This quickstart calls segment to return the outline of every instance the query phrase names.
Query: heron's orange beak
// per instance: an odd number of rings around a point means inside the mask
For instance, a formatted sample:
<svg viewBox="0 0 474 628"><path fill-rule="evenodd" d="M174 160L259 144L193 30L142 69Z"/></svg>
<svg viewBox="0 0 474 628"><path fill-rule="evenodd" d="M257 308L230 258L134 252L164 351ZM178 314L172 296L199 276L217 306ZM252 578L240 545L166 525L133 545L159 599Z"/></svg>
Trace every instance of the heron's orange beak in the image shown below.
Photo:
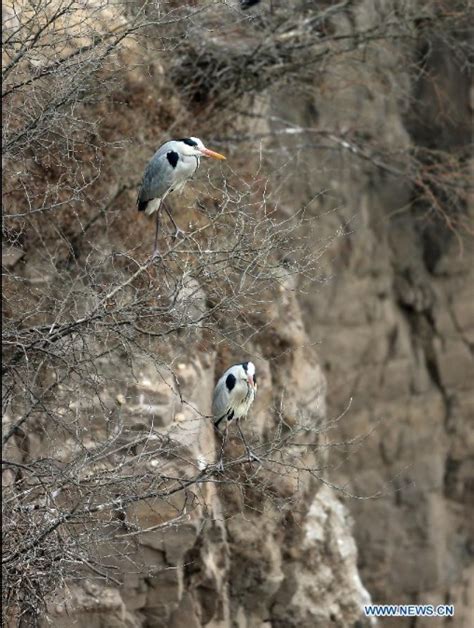
<svg viewBox="0 0 474 628"><path fill-rule="evenodd" d="M206 148L204 148L200 149L200 151L204 156L213 158L219 160L226 160L226 157L221 154L218 153L213 151Z"/></svg>

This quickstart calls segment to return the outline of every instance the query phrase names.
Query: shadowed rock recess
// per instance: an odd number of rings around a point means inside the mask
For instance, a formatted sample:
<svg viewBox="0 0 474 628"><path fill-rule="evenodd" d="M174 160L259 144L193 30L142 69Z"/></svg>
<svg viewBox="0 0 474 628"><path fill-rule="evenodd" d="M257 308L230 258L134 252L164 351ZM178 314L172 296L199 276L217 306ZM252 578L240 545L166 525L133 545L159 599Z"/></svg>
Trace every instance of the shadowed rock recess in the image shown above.
<svg viewBox="0 0 474 628"><path fill-rule="evenodd" d="M19 594L5 617L5 626L73 628L366 628L382 624L402 628L471 628L474 614L474 202L465 177L472 179L471 129L474 100L471 75L456 46L468 37L460 27L449 38L434 30L435 19L421 1L358 0L343 2L230 2L126 3L118 18L113 2L102 15L97 33L66 44L82 53L111 23L144 20L91 75L108 87L74 107L73 131L54 162L53 148L67 123L62 120L45 135L45 151L16 144L6 159L6 214L2 263L5 277L6 377L3 430L9 436L4 448L5 532L8 560L32 551L32 582L12 568L7 574L28 587L28 606ZM196 136L228 157L221 171L206 162L182 196L170 202L178 223L192 236L176 242L162 237L163 258L146 267L154 226L135 210L136 189L146 163L163 139ZM242 428L263 463L249 462L235 426L230 427L222 471L210 470L220 456L221 441L209 417L215 382L227 366L247 358L256 363L258 394ZM370 604L454 604L455 618L368 620L363 605ZM60 80L50 66L39 56L29 61L42 81ZM444 2L433 3L447 22L458 14ZM22 67L12 98L19 98L29 70ZM46 586L35 612L30 591L40 594L35 579ZM41 198L53 212L33 211ZM74 29L88 22L79 8ZM7 2L6 16L15 15L16 2ZM22 121L8 117L8 132ZM75 507L91 517L74 518ZM88 125L76 129L76 115Z"/></svg>

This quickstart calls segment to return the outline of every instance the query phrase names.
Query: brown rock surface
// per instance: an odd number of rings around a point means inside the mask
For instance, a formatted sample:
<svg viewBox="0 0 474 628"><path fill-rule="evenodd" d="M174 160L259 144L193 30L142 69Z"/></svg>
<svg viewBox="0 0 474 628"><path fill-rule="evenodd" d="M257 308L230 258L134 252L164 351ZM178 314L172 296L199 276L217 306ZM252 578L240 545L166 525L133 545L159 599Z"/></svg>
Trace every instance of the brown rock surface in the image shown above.
<svg viewBox="0 0 474 628"><path fill-rule="evenodd" d="M240 463L172 495L120 504L120 495L113 494L114 506L93 519L102 532L93 550L106 566L107 585L99 584L81 562L79 584L64 582L50 600L42 626L89 628L327 628L360 628L371 625L361 610L367 602L456 604L455 628L470 628L473 615L474 425L474 245L470 235L452 228L418 201L412 180L394 175L343 143L355 128L357 142L367 138L387 156L427 144L433 134L435 149L461 146L468 134L467 75L458 72L448 49L438 42L428 64L442 83L441 103L450 114L442 123L429 82L410 73L409 62L416 51L395 38L362 52L355 48L325 61L325 68L295 93L270 81L245 111L216 114L197 98L190 103L168 79L156 50L142 67L139 46L129 46L120 62L130 61L120 94L97 104L109 141L133 137L129 146L105 161L99 185L68 219L78 232L106 198L115 198L118 179L128 187L103 221L91 226L80 263L98 264L94 282L126 281L130 272L119 265L101 268L101 261L123 250L143 253L153 229L143 216L132 213L135 185L158 139L180 127L222 137L230 120L242 136L277 133L263 145L269 152L262 164L260 144L245 154L229 140L232 167L247 184L278 189L278 214L290 218L304 207L321 276L297 280L290 267L299 238L278 253L278 263L272 269L280 288L270 298L258 289L252 294L255 309L245 321L259 330L243 345L257 365L259 392L249 418L242 426L256 450L282 430L300 429L298 441L260 466ZM35 428L10 440L3 456L19 465L53 450L66 466L79 452L91 456L118 425L117 449L130 447L131 474L140 471L150 483L159 477L184 479L215 463L220 444L208 418L215 381L228 361L243 357L237 334L227 332L211 340L205 323L193 324L193 336L179 337L180 328L210 309L217 296L193 277L151 276L146 297L153 303L176 287L175 308L166 323L178 331L162 340L147 339L146 351L129 355L117 348L96 361L97 369L86 382L79 376L57 387L56 410L75 415L74 433ZM77 277L65 262L69 249L61 242L54 256L29 248L28 232L23 248L11 247L3 264L23 283L41 291L45 285L61 294L56 265L65 265L77 292L77 317L90 309L101 294L91 277ZM381 16L392 17L391 2L358 0L349 12L320 27L344 36L355 27L371 28ZM223 55L249 49L240 24L228 39L210 28L209 47ZM181 197L183 223L200 224L193 191ZM315 131L324 139L334 130L339 143L308 148L300 137ZM244 451L237 433L231 428L225 454L236 460ZM214 211L220 202L209 195L204 179L193 188ZM113 454L94 469L106 473L123 459ZM6 408L3 429L11 427L22 408ZM5 486L13 487L17 473L9 469L2 475ZM417 619L416 626L447 626L446 621ZM472 223L474 207L465 202L465 218ZM123 290L116 301L126 303L131 293ZM278 135L282 119L292 133ZM269 181L254 182L263 168ZM173 442L172 455L159 444ZM78 467L77 481L89 480ZM402 619L389 625L414 626ZM83 394L92 381L94 395ZM148 435L135 443L134 434Z"/></svg>
<svg viewBox="0 0 474 628"><path fill-rule="evenodd" d="M473 495L474 409L474 242L472 236L474 206L469 198L464 209L469 231L451 232L441 217L427 218L408 186L352 154L329 156L325 150L306 151L293 172L287 202L308 203L317 189L330 189L331 200L338 198L337 213L330 214L326 203L317 199L312 206L322 240L329 239L339 224L349 225L349 234L335 241L325 258L325 274L331 277L327 286L300 298L306 330L316 344L327 380L328 416L338 416L352 402L340 425L340 439L348 441L366 433L371 435L352 449L331 477L360 496L383 491L378 500L346 500L354 519L362 580L379 603L456 603L456 617L452 625L468 628L474 616L471 583L474 509ZM355 62L353 66L334 63L331 74L351 78L349 86L330 83L315 86L313 96L297 103L280 92L273 105L274 115L291 119L292 124L319 129L349 128L356 119L358 132L375 134L384 149L397 151L426 138L423 133L431 127L430 145L443 149L465 145L471 120L467 99L469 78L451 66L452 57L438 41L428 63L431 72L443 82L441 104L457 110L448 121L425 95L430 90L428 77L412 84L409 90L418 91L418 102L403 100L412 77L403 70L403 54L396 45L380 46L376 65ZM361 2L358 7L374 13L388 9L384 3ZM390 87L381 91L378 81L382 74ZM391 621L390 625L411 626L402 619ZM421 120L413 109L426 106ZM433 625L448 625L438 618ZM432 625L427 619L415 625ZM363 80L365 92L357 87Z"/></svg>

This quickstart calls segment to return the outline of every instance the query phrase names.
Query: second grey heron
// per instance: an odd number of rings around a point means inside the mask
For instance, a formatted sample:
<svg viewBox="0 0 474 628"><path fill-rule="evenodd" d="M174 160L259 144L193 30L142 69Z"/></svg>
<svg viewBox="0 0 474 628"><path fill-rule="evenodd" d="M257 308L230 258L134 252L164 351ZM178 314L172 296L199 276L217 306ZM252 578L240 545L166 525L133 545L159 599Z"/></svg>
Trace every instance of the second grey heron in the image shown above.
<svg viewBox="0 0 474 628"><path fill-rule="evenodd" d="M255 399L257 388L255 364L251 361L235 364L228 368L217 382L214 392L212 406L214 425L218 430L223 421L225 430L221 450L221 462L228 424L235 420L249 459L259 460L251 451L246 442L240 426L240 419L246 417L251 406Z"/></svg>

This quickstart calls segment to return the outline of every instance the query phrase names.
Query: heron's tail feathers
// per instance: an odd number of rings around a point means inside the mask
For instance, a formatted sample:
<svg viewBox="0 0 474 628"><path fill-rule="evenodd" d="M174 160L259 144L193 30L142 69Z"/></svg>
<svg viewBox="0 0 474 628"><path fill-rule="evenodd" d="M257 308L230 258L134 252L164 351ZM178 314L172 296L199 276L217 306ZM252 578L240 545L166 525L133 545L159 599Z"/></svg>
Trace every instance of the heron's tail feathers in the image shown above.
<svg viewBox="0 0 474 628"><path fill-rule="evenodd" d="M225 414L219 418L214 420L214 426L218 431L219 429L219 425L221 422L226 416L226 414Z"/></svg>
<svg viewBox="0 0 474 628"><path fill-rule="evenodd" d="M137 205L138 211L144 211L147 216L151 215L157 211L160 207L162 200L161 198L157 198L149 200L141 200L140 197L137 200Z"/></svg>
<svg viewBox="0 0 474 628"><path fill-rule="evenodd" d="M225 419L230 422L234 417L234 410L230 409L228 409L221 417L214 419L214 427L219 430L219 424Z"/></svg>

